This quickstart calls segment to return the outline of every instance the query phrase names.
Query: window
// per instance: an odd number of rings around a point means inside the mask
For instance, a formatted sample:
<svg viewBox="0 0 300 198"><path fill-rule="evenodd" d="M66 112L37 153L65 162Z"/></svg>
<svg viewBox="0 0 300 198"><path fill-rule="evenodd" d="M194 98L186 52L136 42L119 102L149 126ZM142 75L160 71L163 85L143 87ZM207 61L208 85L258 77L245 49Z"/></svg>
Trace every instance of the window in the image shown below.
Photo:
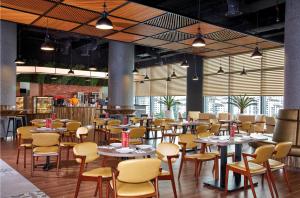
<svg viewBox="0 0 300 198"><path fill-rule="evenodd" d="M150 97L135 97L135 104L140 105L146 105L146 114L150 115Z"/></svg>
<svg viewBox="0 0 300 198"><path fill-rule="evenodd" d="M279 109L282 109L283 107L283 96L264 96L263 99L264 109L263 114L270 116L276 116L278 113Z"/></svg>
<svg viewBox="0 0 300 198"><path fill-rule="evenodd" d="M255 99L256 103L256 105L252 105L248 107L244 110L244 114L253 115L261 114L261 97L259 96L248 96ZM230 109L232 110L230 112L234 115L240 114L240 111L238 107L231 105Z"/></svg>
<svg viewBox="0 0 300 198"><path fill-rule="evenodd" d="M228 96L205 96L204 99L204 111L210 113L217 114L223 112L228 112Z"/></svg>

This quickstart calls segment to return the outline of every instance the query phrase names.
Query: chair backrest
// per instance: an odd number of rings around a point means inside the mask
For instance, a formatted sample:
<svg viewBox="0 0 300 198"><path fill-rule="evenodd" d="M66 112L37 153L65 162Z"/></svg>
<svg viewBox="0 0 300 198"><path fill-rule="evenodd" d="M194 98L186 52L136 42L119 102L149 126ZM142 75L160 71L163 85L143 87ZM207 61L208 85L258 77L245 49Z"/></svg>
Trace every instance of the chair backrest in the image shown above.
<svg viewBox="0 0 300 198"><path fill-rule="evenodd" d="M104 119L98 118L94 118L94 123L95 121L96 126L101 126L105 125L106 121Z"/></svg>
<svg viewBox="0 0 300 198"><path fill-rule="evenodd" d="M219 135L221 125L219 124L212 124L209 132L212 134L217 135Z"/></svg>
<svg viewBox="0 0 300 198"><path fill-rule="evenodd" d="M218 113L217 117L219 121L220 120L230 120L231 118L231 114L226 112L221 112L223 113Z"/></svg>
<svg viewBox="0 0 300 198"><path fill-rule="evenodd" d="M273 145L264 145L259 147L255 150L256 158L252 160L255 163L261 164L265 162L272 157L274 150L275 146Z"/></svg>
<svg viewBox="0 0 300 198"><path fill-rule="evenodd" d="M201 120L203 122L208 122L209 124L209 122L212 117L211 115L213 114L205 113L199 113L199 120Z"/></svg>
<svg viewBox="0 0 300 198"><path fill-rule="evenodd" d="M160 143L157 147L156 149L159 153L158 157L159 159L163 159L165 157L179 154L179 149L180 149L178 145L171 143ZM163 156L160 156L161 155Z"/></svg>
<svg viewBox="0 0 300 198"><path fill-rule="evenodd" d="M33 133L32 136L33 142L32 140L32 145L35 146L40 147L44 147L55 146L59 144L59 141L60 135L56 133Z"/></svg>
<svg viewBox="0 0 300 198"><path fill-rule="evenodd" d="M240 122L247 122L248 121L254 123L255 121L255 115L249 115L239 114L237 117Z"/></svg>
<svg viewBox="0 0 300 198"><path fill-rule="evenodd" d="M64 124L63 123L58 121L54 121L53 123L52 121L52 128L62 128Z"/></svg>
<svg viewBox="0 0 300 198"><path fill-rule="evenodd" d="M189 118L190 118L194 120L198 120L199 118L199 113L202 113L199 111L189 111L188 114Z"/></svg>
<svg viewBox="0 0 300 198"><path fill-rule="evenodd" d="M75 131L81 126L81 122L71 121L73 122L68 122L66 123L66 127L68 131Z"/></svg>
<svg viewBox="0 0 300 198"><path fill-rule="evenodd" d="M138 128L133 128L130 130L129 137L130 139L134 139L143 138L144 135L146 131L146 128L144 127L140 127Z"/></svg>
<svg viewBox="0 0 300 198"><path fill-rule="evenodd" d="M219 124L219 123L218 119L210 119L210 124Z"/></svg>
<svg viewBox="0 0 300 198"><path fill-rule="evenodd" d="M24 140L28 140L26 139L31 140L32 138L32 134L31 130L33 130L37 128L38 127L32 126L25 126L23 127L19 127L17 130L17 134L20 135L21 139Z"/></svg>
<svg viewBox="0 0 300 198"><path fill-rule="evenodd" d="M98 158L99 158L97 147L97 144L93 142L85 142L83 143L76 144L73 148L73 151L75 155L75 158L78 163L80 163L82 162L80 158L76 158L76 155L81 156L86 156L85 164L93 161Z"/></svg>
<svg viewBox="0 0 300 198"><path fill-rule="evenodd" d="M272 156L276 159L282 159L286 157L288 156L286 155L288 155L290 151L292 146L292 142L283 142L279 143L276 145L274 150L276 151L274 155Z"/></svg>
<svg viewBox="0 0 300 198"><path fill-rule="evenodd" d="M164 121L163 119L156 119L153 121L153 125L157 126L161 126Z"/></svg>
<svg viewBox="0 0 300 198"><path fill-rule="evenodd" d="M33 119L35 120L31 120L31 123L34 125L32 126L41 127L45 126L45 124L46 124L44 119Z"/></svg>
<svg viewBox="0 0 300 198"><path fill-rule="evenodd" d="M108 126L116 125L120 125L121 123L121 121L116 119L112 119L114 120L109 120L107 123Z"/></svg>
<svg viewBox="0 0 300 198"><path fill-rule="evenodd" d="M198 146L197 145L194 141L195 139L196 141L196 136L193 134L180 134L179 137L179 142L187 143L186 144L186 148L188 149L192 149Z"/></svg>
<svg viewBox="0 0 300 198"><path fill-rule="evenodd" d="M139 183L146 182L152 180L158 176L159 174L159 170L161 165L161 161L158 159L149 158L147 159L136 159L126 160L119 163L117 168L119 172L118 179L120 181L128 183Z"/></svg>
<svg viewBox="0 0 300 198"><path fill-rule="evenodd" d="M205 132L199 133L197 134L197 138L203 138L208 137L214 135L209 132L211 131L207 131Z"/></svg>
<svg viewBox="0 0 300 198"><path fill-rule="evenodd" d="M245 131L249 132L252 128L252 123L249 121L244 121L243 123L242 121L240 128Z"/></svg>
<svg viewBox="0 0 300 198"><path fill-rule="evenodd" d="M209 125L205 124L201 124L197 126L196 129L197 133L202 133L207 132L207 131L209 127Z"/></svg>
<svg viewBox="0 0 300 198"><path fill-rule="evenodd" d="M269 133L271 133L271 135L274 131L275 126L276 122L276 121L275 117L271 117L267 116L265 117L266 119L266 131L264 132Z"/></svg>
<svg viewBox="0 0 300 198"><path fill-rule="evenodd" d="M79 139L81 139L82 136L87 136L88 134L88 128L86 127L79 127L76 131L76 137Z"/></svg>
<svg viewBox="0 0 300 198"><path fill-rule="evenodd" d="M141 118L135 117L131 117L130 120L133 124L136 124L140 122Z"/></svg>

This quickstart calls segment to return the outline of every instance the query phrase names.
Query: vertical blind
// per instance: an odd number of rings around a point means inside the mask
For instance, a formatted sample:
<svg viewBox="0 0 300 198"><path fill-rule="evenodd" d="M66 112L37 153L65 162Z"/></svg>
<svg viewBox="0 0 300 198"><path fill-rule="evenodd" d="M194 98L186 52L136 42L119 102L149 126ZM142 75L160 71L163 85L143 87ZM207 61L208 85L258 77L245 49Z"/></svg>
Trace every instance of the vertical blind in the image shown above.
<svg viewBox="0 0 300 198"><path fill-rule="evenodd" d="M186 69L181 67L179 62L174 64L165 65L159 66L155 66L144 68L139 69L139 74L145 75L147 74L151 80L145 80L144 83L140 83L140 81L136 81L135 90L136 96L167 96L165 95L174 96L186 96ZM174 78L170 81L166 81L166 77L171 76L174 70L178 78Z"/></svg>
<svg viewBox="0 0 300 198"><path fill-rule="evenodd" d="M203 91L204 96L216 96L237 95L241 95L245 94L254 96L265 95L265 96L270 95L278 96L283 95L284 79L284 48L279 48L275 49L264 50L262 59L252 59L249 53L238 55L214 58L210 58L204 59L204 68ZM223 74L216 74L221 65L225 73ZM248 75L240 75L244 67Z"/></svg>

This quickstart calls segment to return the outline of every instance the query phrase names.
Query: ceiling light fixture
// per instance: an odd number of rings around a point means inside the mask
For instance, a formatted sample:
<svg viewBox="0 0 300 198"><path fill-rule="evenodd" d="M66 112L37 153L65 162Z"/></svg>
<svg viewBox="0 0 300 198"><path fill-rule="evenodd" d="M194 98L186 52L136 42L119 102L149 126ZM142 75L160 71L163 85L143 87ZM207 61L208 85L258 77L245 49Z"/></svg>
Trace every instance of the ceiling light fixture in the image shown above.
<svg viewBox="0 0 300 198"><path fill-rule="evenodd" d="M181 65L180 66L184 68L188 68L189 66L189 65L186 59L181 63Z"/></svg>
<svg viewBox="0 0 300 198"><path fill-rule="evenodd" d="M21 45L21 40L20 36L21 32L21 29L19 29L18 34L18 52L17 59L16 57L15 63L20 65L25 64L25 60L22 58L21 53L21 49L20 51Z"/></svg>
<svg viewBox="0 0 300 198"><path fill-rule="evenodd" d="M142 84L145 82L143 80L139 82Z"/></svg>
<svg viewBox="0 0 300 198"><path fill-rule="evenodd" d="M51 79L52 80L57 80L57 77L56 76L52 76Z"/></svg>
<svg viewBox="0 0 300 198"><path fill-rule="evenodd" d="M170 82L168 81L171 81L171 77L168 76L166 80L166 81Z"/></svg>
<svg viewBox="0 0 300 198"><path fill-rule="evenodd" d="M193 81L197 81L199 79L197 73L196 68L196 64L194 67L195 71L194 75L192 79Z"/></svg>
<svg viewBox="0 0 300 198"><path fill-rule="evenodd" d="M262 58L262 54L259 50L259 49L257 41L257 36L256 38L256 46L253 52L250 57L253 59L258 59ZM257 30L258 28L258 13L257 16L257 22L256 20L257 26Z"/></svg>
<svg viewBox="0 0 300 198"><path fill-rule="evenodd" d="M175 72L175 71L174 69L172 75L171 73L171 78L177 78L177 76Z"/></svg>
<svg viewBox="0 0 300 198"><path fill-rule="evenodd" d="M71 42L70 51L70 70L68 71L68 75L74 75L74 71L72 69L72 44Z"/></svg>
<svg viewBox="0 0 300 198"><path fill-rule="evenodd" d="M198 26L198 32L195 39L192 44L193 47L204 47L206 45L204 39L203 40L203 35L201 34L200 23L200 0L199 0L198 9L198 21L199 19Z"/></svg>
<svg viewBox="0 0 300 198"><path fill-rule="evenodd" d="M96 22L96 27L97 29L108 30L113 29L113 25L110 19L108 19L108 12L106 10L106 4L104 1L103 8L104 10L102 14L101 15L100 19Z"/></svg>
<svg viewBox="0 0 300 198"><path fill-rule="evenodd" d="M243 69L240 74L241 75L247 75L247 73L245 67L243 67Z"/></svg>
<svg viewBox="0 0 300 198"><path fill-rule="evenodd" d="M40 49L44 51L54 51L55 49L55 47L53 43L50 38L50 35L48 33L48 17L46 21L47 25L46 23L46 33L44 43L43 42Z"/></svg>
<svg viewBox="0 0 300 198"><path fill-rule="evenodd" d="M92 64L91 66L90 63L90 57L88 53L88 69L91 71L96 71L97 69L96 65ZM92 57L93 53L91 50L91 55ZM92 60L94 60L93 59L91 56ZM93 62L94 61L92 61L92 62Z"/></svg>
<svg viewBox="0 0 300 198"><path fill-rule="evenodd" d="M145 80L150 80L149 76L148 76L146 72L144 79Z"/></svg>
<svg viewBox="0 0 300 198"><path fill-rule="evenodd" d="M223 69L222 70L222 66L221 63L222 65L221 59L220 57L220 66L218 72L217 70L217 74L224 74L225 73Z"/></svg>
<svg viewBox="0 0 300 198"><path fill-rule="evenodd" d="M136 75L138 74L138 71L136 67L135 66L132 72L135 76Z"/></svg>

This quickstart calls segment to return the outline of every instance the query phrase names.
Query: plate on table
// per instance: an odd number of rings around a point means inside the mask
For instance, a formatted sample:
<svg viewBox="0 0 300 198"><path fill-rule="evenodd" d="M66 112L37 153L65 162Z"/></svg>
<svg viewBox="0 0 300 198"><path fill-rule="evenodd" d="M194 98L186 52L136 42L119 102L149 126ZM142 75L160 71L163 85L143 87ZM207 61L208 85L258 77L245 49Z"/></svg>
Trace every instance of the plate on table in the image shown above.
<svg viewBox="0 0 300 198"><path fill-rule="evenodd" d="M122 143L111 143L110 146L117 148L122 147Z"/></svg>
<svg viewBox="0 0 300 198"><path fill-rule="evenodd" d="M41 127L42 128L38 128L35 130L40 131L52 131L52 129L51 128Z"/></svg>
<svg viewBox="0 0 300 198"><path fill-rule="evenodd" d="M251 136L241 136L239 137L243 140L248 140L252 138Z"/></svg>
<svg viewBox="0 0 300 198"><path fill-rule="evenodd" d="M136 145L137 148L142 149L149 149L153 147L150 145Z"/></svg>
<svg viewBox="0 0 300 198"><path fill-rule="evenodd" d="M129 153L134 151L135 150L127 147L124 148L116 149L117 152L122 153Z"/></svg>
<svg viewBox="0 0 300 198"><path fill-rule="evenodd" d="M210 139L217 140L215 139L219 139L219 136L210 136Z"/></svg>

